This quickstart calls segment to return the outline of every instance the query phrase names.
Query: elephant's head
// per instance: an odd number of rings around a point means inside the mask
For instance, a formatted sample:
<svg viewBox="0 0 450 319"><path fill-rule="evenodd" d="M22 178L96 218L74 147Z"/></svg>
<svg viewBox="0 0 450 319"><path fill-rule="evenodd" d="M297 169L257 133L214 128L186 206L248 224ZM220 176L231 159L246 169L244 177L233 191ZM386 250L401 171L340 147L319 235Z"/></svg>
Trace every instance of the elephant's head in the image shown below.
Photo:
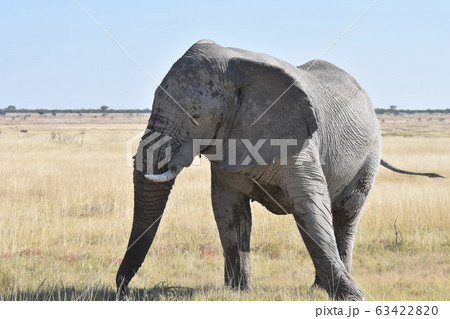
<svg viewBox="0 0 450 319"><path fill-rule="evenodd" d="M256 158L251 158L248 148L241 141L247 139L254 145L259 139L296 139L297 146L290 149L291 153L299 149L305 140L317 127L315 116L306 95L297 80L300 73L298 69L287 63L266 55L232 48L224 48L208 40L202 40L193 45L173 66L156 91L150 121L140 149L144 152L139 158L148 179L158 182L164 182L175 177L183 168L190 165L198 150L194 145L194 140L221 140L224 147L224 157L219 166L225 171L235 171L248 166L256 165ZM273 159L279 155L280 146L272 145L267 140L258 151L265 163L272 163ZM167 143L157 149L151 147L158 139L147 138L155 132L162 133L158 138L166 138ZM229 156L229 139L236 139L236 158ZM201 153L207 152L210 148L202 144ZM145 156L156 152L155 156ZM250 160L244 161L248 155Z"/></svg>
<svg viewBox="0 0 450 319"><path fill-rule="evenodd" d="M146 132L140 144L135 160L134 182L135 188L135 202L133 228L127 252L118 273L117 284L125 286L140 266L153 239L167 200L174 179L181 169L190 165L197 154L194 145L196 140L219 140L223 142L223 159L218 160L219 169L225 172L236 171L260 164L261 159L266 163L272 163L275 157L280 156L280 144L276 142L271 144L268 139L276 141L282 139L296 140L296 145L287 148L288 155L300 150L304 142L317 128L316 118L304 90L296 80L302 73L294 66L266 55L232 48L224 48L211 41L203 40L193 45L172 67L156 91L151 115ZM258 144L259 161L249 151L249 144L254 145L263 138L267 141ZM207 154L212 148L205 145L199 148L200 153Z"/></svg>

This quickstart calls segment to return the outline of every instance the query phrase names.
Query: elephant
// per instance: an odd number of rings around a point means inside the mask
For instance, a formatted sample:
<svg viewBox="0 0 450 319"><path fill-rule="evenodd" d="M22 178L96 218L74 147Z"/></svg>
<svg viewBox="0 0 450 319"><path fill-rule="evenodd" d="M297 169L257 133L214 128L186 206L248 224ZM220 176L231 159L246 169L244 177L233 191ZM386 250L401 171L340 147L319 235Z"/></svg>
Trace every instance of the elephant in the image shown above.
<svg viewBox="0 0 450 319"><path fill-rule="evenodd" d="M402 173L415 173L397 169L381 159L381 136L379 124L369 97L352 76L331 63L321 60L314 60L297 67L268 55L235 48L223 47L210 40L201 40L194 44L171 68L155 92L151 115L134 160L134 215L127 249L116 276L117 293L128 294L128 284L140 267L153 241L176 177L183 168L190 166L196 155L205 155L211 162L211 196L214 215L223 249L225 285L235 289L251 290L250 243L252 220L250 201L257 201L274 214L289 214L293 217L312 260L316 272L314 286L324 288L332 300L365 300L365 292L351 277L352 253L357 227L365 202L372 187L380 164ZM416 173L432 177L441 177L433 173ZM197 141L210 142L198 145Z"/></svg>

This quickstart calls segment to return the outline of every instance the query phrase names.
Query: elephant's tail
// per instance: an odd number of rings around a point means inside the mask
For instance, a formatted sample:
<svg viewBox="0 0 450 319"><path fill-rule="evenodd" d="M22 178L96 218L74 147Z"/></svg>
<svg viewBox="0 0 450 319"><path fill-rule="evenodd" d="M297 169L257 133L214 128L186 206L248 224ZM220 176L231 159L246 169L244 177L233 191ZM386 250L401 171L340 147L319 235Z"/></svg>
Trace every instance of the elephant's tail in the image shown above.
<svg viewBox="0 0 450 319"><path fill-rule="evenodd" d="M430 178L445 178L445 177L436 173L430 173L414 172L401 169L398 168L394 166L382 159L381 158L380 164L386 168L393 171L397 173L413 175L417 175L426 176Z"/></svg>

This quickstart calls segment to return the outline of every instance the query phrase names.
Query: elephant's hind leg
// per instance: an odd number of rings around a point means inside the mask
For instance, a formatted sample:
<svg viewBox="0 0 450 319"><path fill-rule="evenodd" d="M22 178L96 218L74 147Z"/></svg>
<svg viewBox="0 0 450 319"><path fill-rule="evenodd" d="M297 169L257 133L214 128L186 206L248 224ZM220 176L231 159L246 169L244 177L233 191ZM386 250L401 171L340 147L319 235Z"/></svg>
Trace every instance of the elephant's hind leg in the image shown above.
<svg viewBox="0 0 450 319"><path fill-rule="evenodd" d="M351 268L353 247L358 224L369 193L372 187L376 177L377 170L379 166L379 157L375 154L368 157L363 166L351 182L337 198L332 205L333 225L340 256L348 271L350 272Z"/></svg>
<svg viewBox="0 0 450 319"><path fill-rule="evenodd" d="M222 243L225 262L225 269L224 273L225 281L225 285L231 286L232 288L251 291L251 272L249 255L250 251L251 215L249 197L230 189L223 183L218 173L212 169L212 183L211 192L214 215L218 227L221 243Z"/></svg>
<svg viewBox="0 0 450 319"><path fill-rule="evenodd" d="M332 203L333 226L337 245L340 257L349 273L351 272L352 256L354 243L358 224L369 193L372 187L376 177L377 170L379 166L379 152L374 151L367 159L362 167L352 180ZM317 286L322 287L320 279L316 273L316 278L313 286Z"/></svg>
<svg viewBox="0 0 450 319"><path fill-rule="evenodd" d="M320 163L312 151L307 150L300 156L304 157L302 161L287 166L286 192L293 206L293 214L300 232L313 261L318 277L332 299L344 299L361 300L365 299L365 295L359 286L353 281L344 264L340 258L332 224L331 204L327 188L327 184L321 168Z"/></svg>

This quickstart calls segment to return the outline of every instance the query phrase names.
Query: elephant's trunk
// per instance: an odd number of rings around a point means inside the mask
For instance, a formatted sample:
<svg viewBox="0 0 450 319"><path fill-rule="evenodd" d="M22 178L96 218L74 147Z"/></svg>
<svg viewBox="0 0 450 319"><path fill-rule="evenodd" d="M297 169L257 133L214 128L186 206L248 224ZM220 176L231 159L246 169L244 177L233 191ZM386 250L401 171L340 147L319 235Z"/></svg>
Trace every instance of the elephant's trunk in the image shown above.
<svg viewBox="0 0 450 319"><path fill-rule="evenodd" d="M116 281L118 292L122 294L126 293L128 284L142 264L155 236L158 227L171 189L173 185L174 180L163 183L155 183L146 179L143 173L135 169L134 172L134 216L132 229L128 244L126 253L117 273Z"/></svg>

